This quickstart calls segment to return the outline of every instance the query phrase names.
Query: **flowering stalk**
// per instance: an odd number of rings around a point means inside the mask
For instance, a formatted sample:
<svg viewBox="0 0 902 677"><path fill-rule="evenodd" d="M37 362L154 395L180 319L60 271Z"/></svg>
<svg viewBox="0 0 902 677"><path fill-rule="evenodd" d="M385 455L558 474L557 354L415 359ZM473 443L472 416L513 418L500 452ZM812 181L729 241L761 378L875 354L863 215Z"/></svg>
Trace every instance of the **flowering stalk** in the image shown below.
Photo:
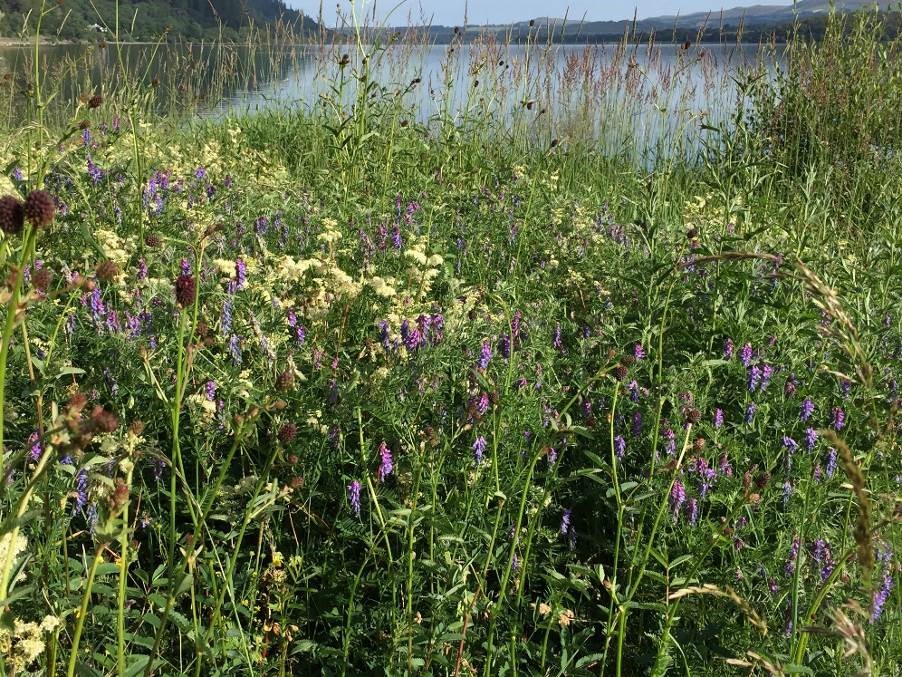
<svg viewBox="0 0 902 677"><path fill-rule="evenodd" d="M10 298L7 304L2 336L0 340L0 412L5 412L5 382L10 342L15 326L16 317L20 298L25 267L29 263L34 251L37 229L33 227L26 227L24 244L19 260ZM4 416L0 416L0 482L5 482L6 473L5 462L4 431ZM5 599L4 590L0 589L0 605Z"/></svg>

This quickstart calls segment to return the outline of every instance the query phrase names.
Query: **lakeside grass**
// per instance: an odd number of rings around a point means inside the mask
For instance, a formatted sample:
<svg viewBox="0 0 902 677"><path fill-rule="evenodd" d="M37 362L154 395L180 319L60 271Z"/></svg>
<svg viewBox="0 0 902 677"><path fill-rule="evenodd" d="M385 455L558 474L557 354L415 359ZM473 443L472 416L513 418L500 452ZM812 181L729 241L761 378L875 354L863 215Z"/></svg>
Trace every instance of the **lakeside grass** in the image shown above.
<svg viewBox="0 0 902 677"><path fill-rule="evenodd" d="M0 148L0 195L47 189L57 201L55 222L4 236L3 428L0 645L6 674L720 674L753 673L896 674L901 664L899 362L902 357L902 229L898 44L878 42L879 22L861 17L852 41L839 22L821 45L792 44L785 77L748 73L735 117L700 137L696 153L610 152L581 114L598 99L582 98L565 135L533 109L507 119L475 106L463 117L448 108L423 122L391 83L374 83L363 59L333 69L335 90L308 111L282 109L190 124L154 112L149 82L73 104L66 124L50 123L45 90L11 114ZM607 82L631 92L626 51L623 72Z"/></svg>

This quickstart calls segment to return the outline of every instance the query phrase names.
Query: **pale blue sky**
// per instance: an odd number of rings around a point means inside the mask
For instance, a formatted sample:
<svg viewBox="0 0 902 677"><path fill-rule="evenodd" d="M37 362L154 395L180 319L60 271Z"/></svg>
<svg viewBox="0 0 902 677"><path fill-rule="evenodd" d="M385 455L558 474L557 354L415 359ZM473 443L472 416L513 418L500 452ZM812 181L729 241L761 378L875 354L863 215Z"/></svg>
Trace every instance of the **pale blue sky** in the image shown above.
<svg viewBox="0 0 902 677"><path fill-rule="evenodd" d="M389 25L417 24L428 21L434 24L458 25L463 22L465 7L470 24L507 23L543 16L562 17L569 8L569 17L576 19L599 20L632 18L635 8L640 18L661 15L681 14L755 4L792 4L789 0L471 0L407 0L391 13L399 0L379 0L375 3L377 18L381 21L391 12ZM334 25L337 8L350 17L350 0L322 0L322 12L327 25ZM286 0L288 4L316 18L320 9L320 0ZM374 0L354 0L360 17L362 8L372 16Z"/></svg>

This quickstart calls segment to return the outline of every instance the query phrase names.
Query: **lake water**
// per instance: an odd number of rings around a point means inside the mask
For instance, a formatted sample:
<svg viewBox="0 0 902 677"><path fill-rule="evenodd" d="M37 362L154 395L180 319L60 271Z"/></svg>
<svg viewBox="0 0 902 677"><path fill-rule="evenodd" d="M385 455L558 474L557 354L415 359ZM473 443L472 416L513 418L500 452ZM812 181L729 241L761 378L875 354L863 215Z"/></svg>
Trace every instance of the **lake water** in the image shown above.
<svg viewBox="0 0 902 677"><path fill-rule="evenodd" d="M282 107L309 109L336 101L348 109L356 100L363 85L371 100L393 101L424 122L441 115L456 121L477 118L507 124L539 125L549 134L564 137L587 125L615 147L626 142L645 147L669 145L677 138L688 138L705 124L719 124L734 112L737 101L735 78L763 63L779 63L779 57L764 55L757 45L639 46L625 48L619 45L533 47L489 44L457 46L396 45L371 56L368 77L362 81L361 59L353 46L271 48L224 46L128 46L61 45L41 47L39 71L47 91L60 91L53 104L64 113L82 93L110 93L129 82L141 84L134 91L145 92L156 109L212 116ZM26 95L34 72L32 47L0 46L0 96L14 101ZM347 51L348 64L339 65Z"/></svg>

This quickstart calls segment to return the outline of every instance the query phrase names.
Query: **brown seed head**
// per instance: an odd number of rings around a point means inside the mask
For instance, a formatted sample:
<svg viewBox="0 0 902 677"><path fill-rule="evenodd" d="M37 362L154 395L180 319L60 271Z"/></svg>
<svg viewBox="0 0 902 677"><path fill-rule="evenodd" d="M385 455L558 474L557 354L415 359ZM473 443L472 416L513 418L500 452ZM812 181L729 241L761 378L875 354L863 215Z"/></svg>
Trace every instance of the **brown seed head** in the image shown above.
<svg viewBox="0 0 902 677"><path fill-rule="evenodd" d="M181 307L186 308L194 303L196 294L196 282L194 277L189 274L182 274L177 278L175 286L175 294L177 302Z"/></svg>
<svg viewBox="0 0 902 677"><path fill-rule="evenodd" d="M32 283L34 288L42 292L46 292L51 284L53 275L51 270L45 266L35 272L32 276Z"/></svg>
<svg viewBox="0 0 902 677"><path fill-rule="evenodd" d="M56 207L53 199L49 193L43 190L33 190L26 198L24 205L24 214L28 221L37 228L48 226L54 219L56 212Z"/></svg>
<svg viewBox="0 0 902 677"><path fill-rule="evenodd" d="M110 260L107 260L102 262L96 267L95 272L98 279L109 282L115 280L120 271L116 263Z"/></svg>
<svg viewBox="0 0 902 677"><path fill-rule="evenodd" d="M106 410L102 407L98 405L92 410L91 419L94 429L100 432L109 433L114 432L118 426L118 420L114 414Z"/></svg>
<svg viewBox="0 0 902 677"><path fill-rule="evenodd" d="M101 106L103 102L103 97L99 95L96 95L91 97L88 101L88 108L95 109Z"/></svg>
<svg viewBox="0 0 902 677"><path fill-rule="evenodd" d="M14 235L20 233L24 226L25 215L23 203L14 196L8 195L0 198L0 228L5 233L9 235Z"/></svg>

